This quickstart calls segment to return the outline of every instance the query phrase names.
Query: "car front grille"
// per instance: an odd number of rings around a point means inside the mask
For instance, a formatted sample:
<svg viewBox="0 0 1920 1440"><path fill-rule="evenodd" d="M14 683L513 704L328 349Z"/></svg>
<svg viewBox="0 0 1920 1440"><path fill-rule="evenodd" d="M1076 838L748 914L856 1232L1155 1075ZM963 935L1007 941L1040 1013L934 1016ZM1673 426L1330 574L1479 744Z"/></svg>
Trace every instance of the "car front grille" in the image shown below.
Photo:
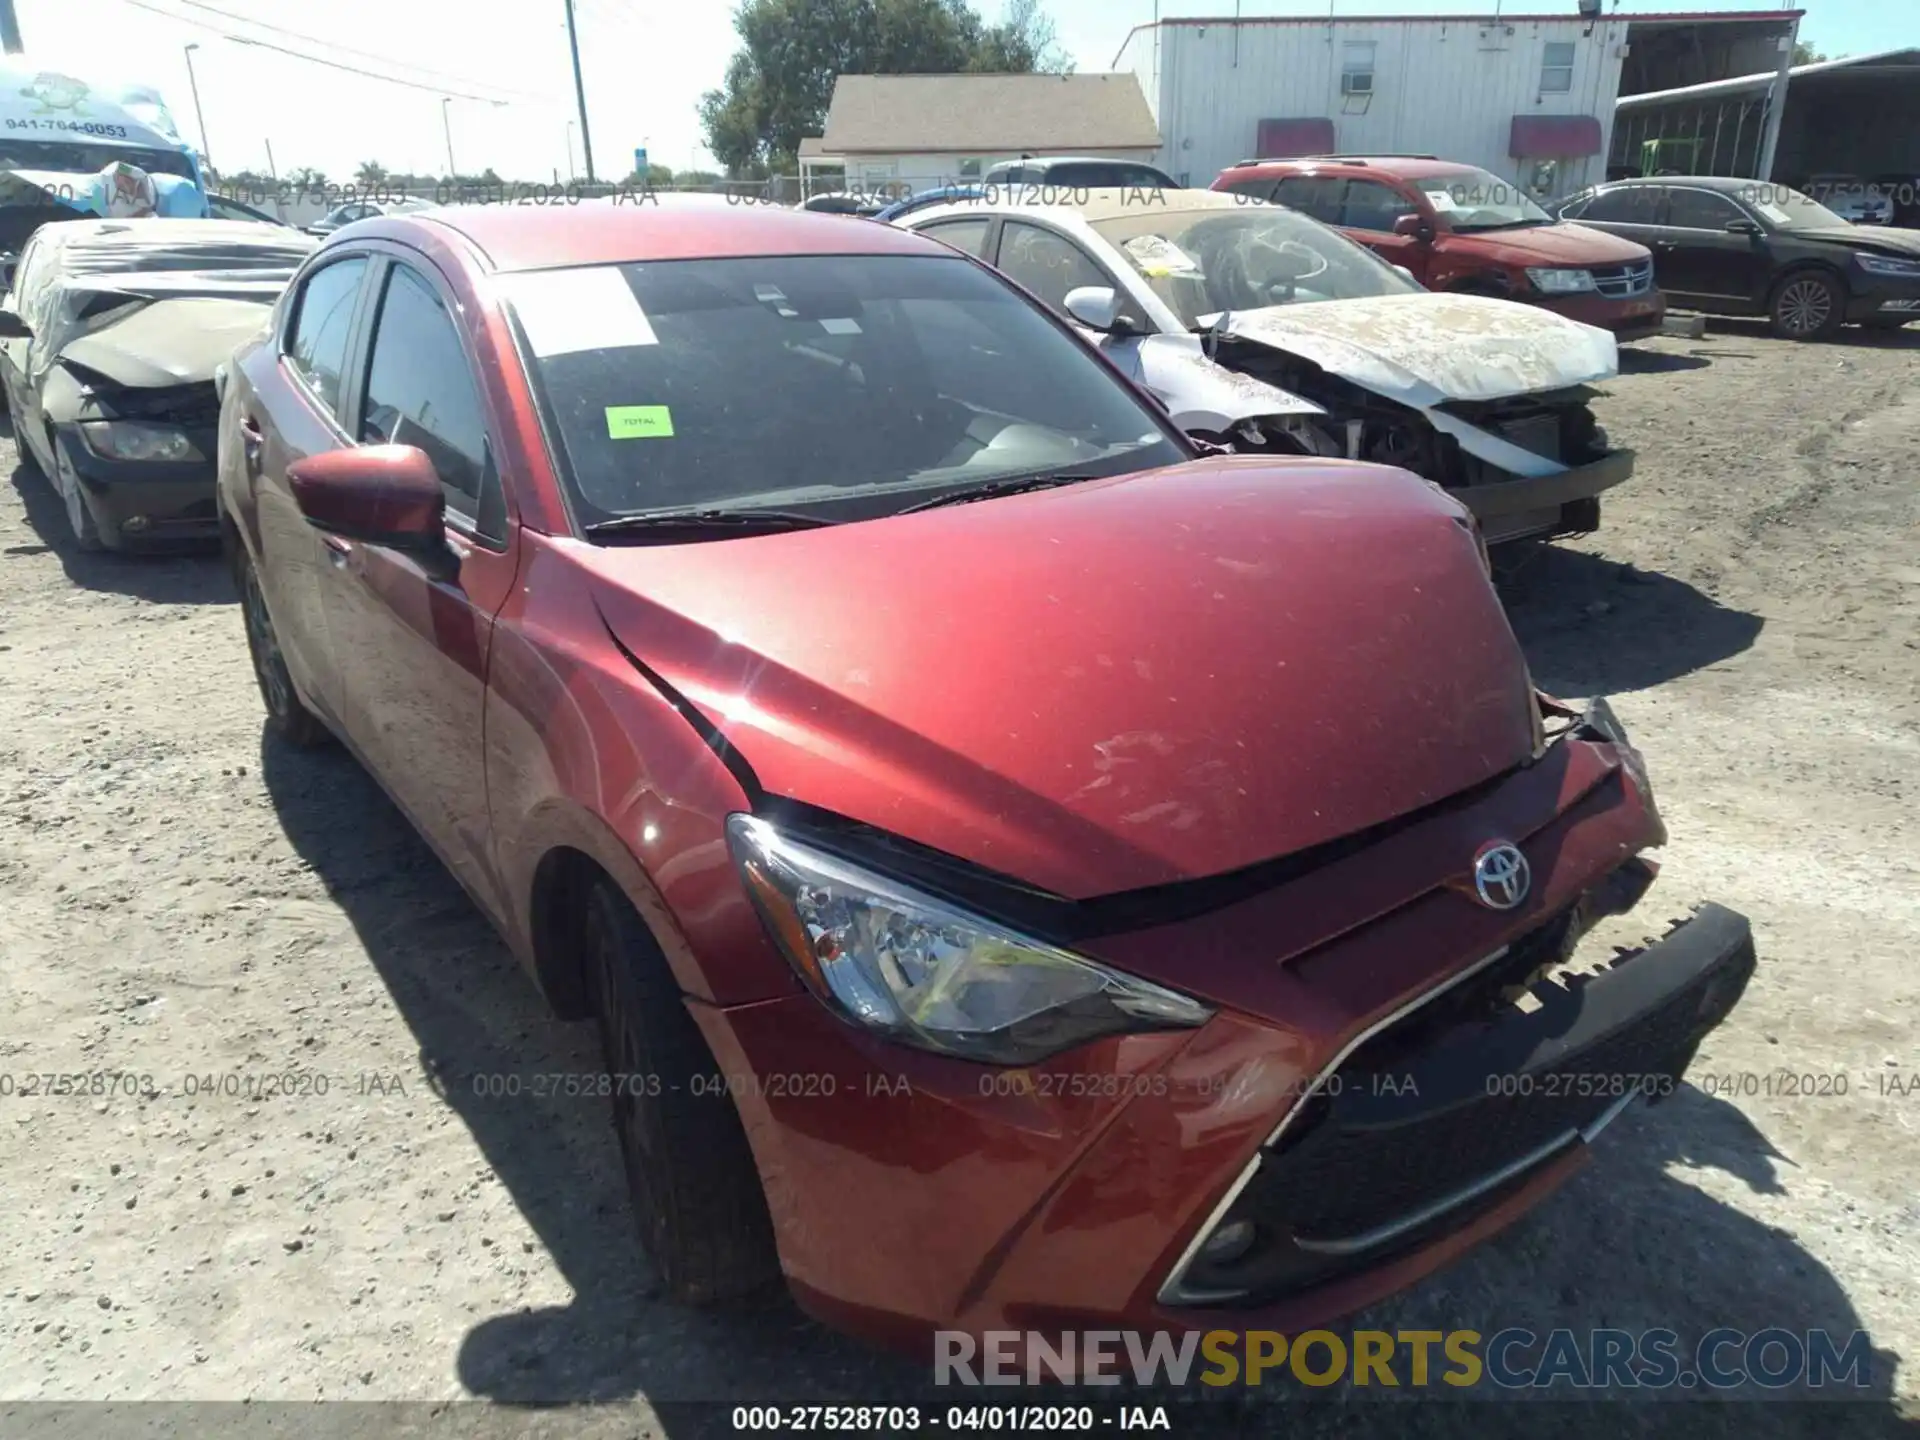
<svg viewBox="0 0 1920 1440"><path fill-rule="evenodd" d="M1557 461L1561 459L1561 418L1556 411L1501 420L1490 426L1490 430L1504 440L1533 454Z"/></svg>
<svg viewBox="0 0 1920 1440"><path fill-rule="evenodd" d="M1591 274L1598 293L1610 298L1630 298L1648 293L1653 287L1653 262L1649 260L1616 266L1592 268Z"/></svg>
<svg viewBox="0 0 1920 1440"><path fill-rule="evenodd" d="M1588 1140L1638 1094L1658 1097L1679 1080L1702 1034L1732 1007L1754 966L1750 936L1707 963L1673 956L1673 980L1650 1005L1619 1006L1622 986L1644 996L1663 965L1629 976L1610 972L1530 985L1534 1008L1525 1010L1511 999L1570 937L1564 914L1521 940L1439 1003L1420 1008L1366 1041L1310 1095L1253 1165L1237 1195L1205 1232L1216 1236L1244 1221L1255 1238L1234 1255L1211 1259L1202 1244L1162 1297L1170 1303L1261 1304L1366 1268L1462 1225L1529 1181L1542 1167Z"/></svg>

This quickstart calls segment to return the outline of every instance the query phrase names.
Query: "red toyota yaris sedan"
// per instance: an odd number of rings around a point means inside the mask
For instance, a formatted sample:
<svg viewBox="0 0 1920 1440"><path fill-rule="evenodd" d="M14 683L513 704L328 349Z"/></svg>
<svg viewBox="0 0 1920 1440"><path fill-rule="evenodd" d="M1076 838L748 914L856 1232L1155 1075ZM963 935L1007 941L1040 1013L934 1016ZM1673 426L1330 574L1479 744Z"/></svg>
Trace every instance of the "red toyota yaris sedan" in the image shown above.
<svg viewBox="0 0 1920 1440"><path fill-rule="evenodd" d="M220 511L270 725L295 745L337 737L362 759L491 917L563 1015L597 1019L641 1237L675 1297L717 1302L783 1277L814 1314L907 1344L934 1328L1293 1326L1334 1317L1409 1281L1517 1215L1563 1178L1632 1096L1666 1094L1752 971L1747 922L1714 906L1631 958L1568 974L1582 931L1641 898L1663 833L1641 760L1603 703L1579 712L1535 692L1463 509L1412 474L1368 465L1200 456L1152 404L1034 300L958 249L867 221L741 206L447 209L350 225L317 251L224 382Z"/></svg>

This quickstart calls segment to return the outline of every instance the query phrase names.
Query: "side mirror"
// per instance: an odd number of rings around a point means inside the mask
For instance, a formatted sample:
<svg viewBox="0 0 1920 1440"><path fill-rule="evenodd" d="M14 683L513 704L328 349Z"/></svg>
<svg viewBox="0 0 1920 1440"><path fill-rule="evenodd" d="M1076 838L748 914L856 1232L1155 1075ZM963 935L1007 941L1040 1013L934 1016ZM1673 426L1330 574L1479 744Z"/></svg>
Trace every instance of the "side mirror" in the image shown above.
<svg viewBox="0 0 1920 1440"><path fill-rule="evenodd" d="M296 504L311 525L320 530L367 543L424 556L445 551L444 492L432 462L423 451L413 446L386 444L339 449L311 455L288 466L287 475Z"/></svg>
<svg viewBox="0 0 1920 1440"><path fill-rule="evenodd" d="M16 312L10 309L0 308L0 339L23 339L31 337L31 331L22 317Z"/></svg>
<svg viewBox="0 0 1920 1440"><path fill-rule="evenodd" d="M1759 235L1763 233L1762 227L1750 219L1740 218L1727 223L1724 228L1729 233L1747 235Z"/></svg>
<svg viewBox="0 0 1920 1440"><path fill-rule="evenodd" d="M1065 296L1064 305L1069 315L1080 324L1095 331L1119 337L1145 333L1140 321L1123 311L1121 297L1114 288L1102 286L1076 287Z"/></svg>
<svg viewBox="0 0 1920 1440"><path fill-rule="evenodd" d="M1398 217L1393 224L1394 235L1413 238L1424 244L1433 242L1437 233L1431 221L1420 215L1416 214Z"/></svg>
<svg viewBox="0 0 1920 1440"><path fill-rule="evenodd" d="M1393 269L1406 280L1416 285L1420 283L1414 273L1406 267L1401 265L1393 265Z"/></svg>

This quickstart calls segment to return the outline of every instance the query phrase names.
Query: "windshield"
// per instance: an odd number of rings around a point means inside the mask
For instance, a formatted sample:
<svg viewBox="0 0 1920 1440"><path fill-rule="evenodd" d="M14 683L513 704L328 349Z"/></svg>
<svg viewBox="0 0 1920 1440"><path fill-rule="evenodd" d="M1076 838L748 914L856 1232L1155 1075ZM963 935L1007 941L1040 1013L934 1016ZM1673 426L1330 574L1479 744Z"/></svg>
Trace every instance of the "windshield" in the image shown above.
<svg viewBox="0 0 1920 1440"><path fill-rule="evenodd" d="M1463 233L1554 223L1551 216L1515 183L1478 169L1449 172L1441 175L1414 177L1413 181L1453 231Z"/></svg>
<svg viewBox="0 0 1920 1440"><path fill-rule="evenodd" d="M1053 474L1114 475L1181 462L1189 455L1150 408L1071 336L995 275L958 256L805 256L674 261L533 272L502 277L501 287L521 331L542 410L558 443L580 523L644 513L771 506L843 521L891 514L940 492L998 479Z"/></svg>
<svg viewBox="0 0 1920 1440"><path fill-rule="evenodd" d="M1803 192L1774 184L1756 185L1735 190L1736 195L1773 228L1791 230L1812 230L1850 227L1848 221Z"/></svg>
<svg viewBox="0 0 1920 1440"><path fill-rule="evenodd" d="M1363 247L1299 213L1274 205L1247 203L1228 208L1173 211L1150 207L1092 223L1095 231L1122 252L1159 298L1191 329L1224 311L1408 293L1421 289Z"/></svg>
<svg viewBox="0 0 1920 1440"><path fill-rule="evenodd" d="M97 144L83 144L22 139L18 134L0 134L0 169L18 169L93 175L111 163L122 162L137 166L151 174L165 174L190 179L194 177L191 161L184 151Z"/></svg>

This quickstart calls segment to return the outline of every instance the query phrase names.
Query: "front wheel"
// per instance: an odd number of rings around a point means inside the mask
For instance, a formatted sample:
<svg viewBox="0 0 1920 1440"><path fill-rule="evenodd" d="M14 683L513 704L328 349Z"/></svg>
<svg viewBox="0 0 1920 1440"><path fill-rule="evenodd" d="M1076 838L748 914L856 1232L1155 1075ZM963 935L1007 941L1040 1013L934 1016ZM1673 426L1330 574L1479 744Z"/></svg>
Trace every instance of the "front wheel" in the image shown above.
<svg viewBox="0 0 1920 1440"><path fill-rule="evenodd" d="M1799 272L1785 277L1775 289L1769 307L1769 318L1774 334L1797 342L1829 338L1844 321L1844 294L1837 280L1817 272Z"/></svg>
<svg viewBox="0 0 1920 1440"><path fill-rule="evenodd" d="M746 1299L768 1288L781 1274L767 1204L740 1116L663 955L635 911L610 883L601 881L588 894L584 927L586 963L610 1082L612 1115L642 1243L670 1299L688 1306L710 1306Z"/></svg>
<svg viewBox="0 0 1920 1440"><path fill-rule="evenodd" d="M286 665L252 558L242 548L237 560L243 617L252 664L271 729L289 744L303 749L324 744L332 737L326 727L300 700Z"/></svg>

